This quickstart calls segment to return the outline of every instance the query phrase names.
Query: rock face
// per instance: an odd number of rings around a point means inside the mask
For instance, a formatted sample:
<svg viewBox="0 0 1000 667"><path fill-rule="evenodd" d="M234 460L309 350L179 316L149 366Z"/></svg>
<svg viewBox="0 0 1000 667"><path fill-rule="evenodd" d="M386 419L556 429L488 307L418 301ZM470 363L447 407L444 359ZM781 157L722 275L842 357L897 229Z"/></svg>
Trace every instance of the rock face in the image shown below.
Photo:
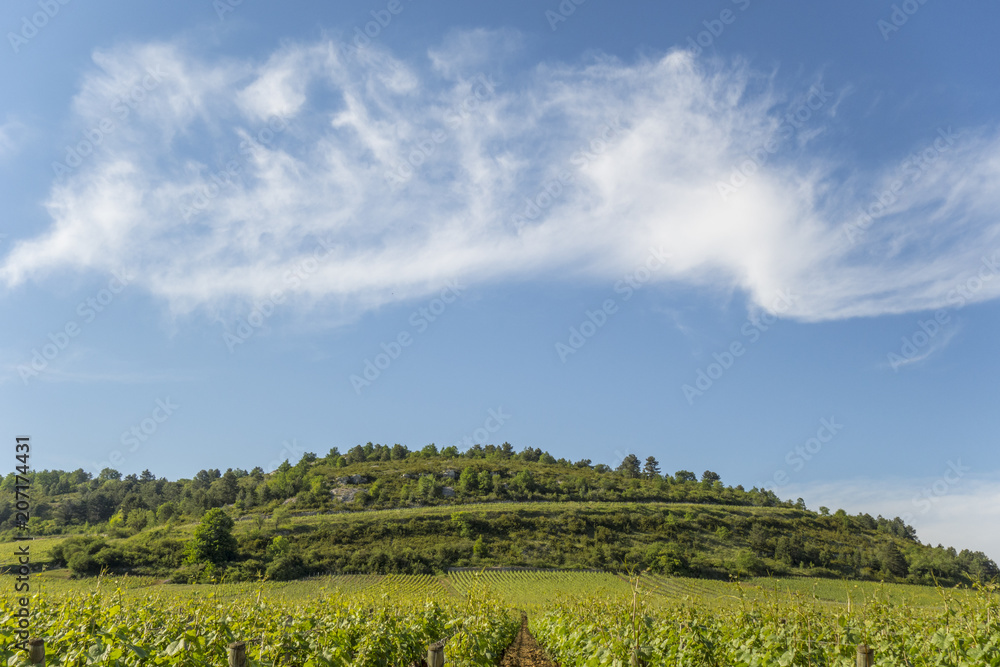
<svg viewBox="0 0 1000 667"><path fill-rule="evenodd" d="M450 498L455 496L455 492L454 488L445 486L447 487L443 487L442 492L443 497Z"/></svg>
<svg viewBox="0 0 1000 667"><path fill-rule="evenodd" d="M443 477L453 480L458 479L459 473L457 470L449 469L443 471L442 474Z"/></svg>
<svg viewBox="0 0 1000 667"><path fill-rule="evenodd" d="M353 501L358 491L357 489L352 489L343 488L339 489L335 489L331 491L331 495L333 498L345 503Z"/></svg>
<svg viewBox="0 0 1000 667"><path fill-rule="evenodd" d="M351 484L356 485L365 484L369 482L368 478L362 475L352 475L354 476L349 476L337 478L336 481L338 484L343 485Z"/></svg>

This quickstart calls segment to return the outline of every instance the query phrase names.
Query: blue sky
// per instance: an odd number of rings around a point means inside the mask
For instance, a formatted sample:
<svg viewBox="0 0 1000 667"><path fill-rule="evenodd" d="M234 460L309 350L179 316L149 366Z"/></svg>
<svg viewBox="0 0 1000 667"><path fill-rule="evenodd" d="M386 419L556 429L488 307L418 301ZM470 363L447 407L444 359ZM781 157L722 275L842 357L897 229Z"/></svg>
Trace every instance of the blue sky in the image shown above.
<svg viewBox="0 0 1000 667"><path fill-rule="evenodd" d="M478 442L540 447L559 457L615 463L627 453L656 456L664 469L716 470L729 484L768 485L783 497L908 519L924 540L1000 553L996 526L1000 496L995 338L1000 290L1000 83L992 29L1000 15L996 3L809 3L727 0L709 3L581 2L430 3L410 0L275 3L198 0L152 7L133 2L14 1L0 12L6 44L0 60L0 195L5 203L0 242L4 431L34 437L36 468L148 470L176 479L208 467L272 467L285 458L373 441L418 447Z"/></svg>

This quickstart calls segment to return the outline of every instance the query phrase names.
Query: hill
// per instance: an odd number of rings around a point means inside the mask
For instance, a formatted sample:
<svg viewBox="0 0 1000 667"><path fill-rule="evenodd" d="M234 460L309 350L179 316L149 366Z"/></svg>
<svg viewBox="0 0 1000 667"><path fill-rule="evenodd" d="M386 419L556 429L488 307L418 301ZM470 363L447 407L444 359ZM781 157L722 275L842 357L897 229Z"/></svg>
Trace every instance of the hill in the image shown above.
<svg viewBox="0 0 1000 667"><path fill-rule="evenodd" d="M287 461L274 470L202 470L191 479L171 481L149 474L124 476L109 468L94 477L82 470L34 472L29 534L53 536L34 550L33 560L44 567L67 567L82 576L106 570L170 578L176 582L294 578L319 573L434 573L457 567L516 567L621 570L629 568L713 578L775 574L951 584L997 576L997 565L982 553L923 545L903 520L807 509L802 501L782 501L770 491L726 486L714 472L662 474L652 456L643 464L632 454L615 469L586 460L571 463L530 447L517 454L510 445L438 450L433 444L418 451L369 443L342 454L335 448L322 458L308 452L294 465ZM0 535L13 540L17 519L14 503L14 474L0 482Z"/></svg>

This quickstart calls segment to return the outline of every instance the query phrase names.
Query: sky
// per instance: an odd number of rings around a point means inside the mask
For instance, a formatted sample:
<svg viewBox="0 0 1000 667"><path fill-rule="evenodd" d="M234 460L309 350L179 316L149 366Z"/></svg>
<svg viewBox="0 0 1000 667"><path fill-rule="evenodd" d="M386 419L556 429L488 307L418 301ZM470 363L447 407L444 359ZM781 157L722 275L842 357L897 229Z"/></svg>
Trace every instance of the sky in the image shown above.
<svg viewBox="0 0 1000 667"><path fill-rule="evenodd" d="M0 10L0 198L0 405L13 468L14 436L32 436L32 467L192 477L201 468L274 468L283 460L370 442L467 447L473 443L539 447L560 458L617 464L625 455L655 456L664 470L716 470L726 484L772 488L781 498L905 519L925 542L981 550L1000 560L1000 461L995 332L1000 324L1000 76L994 32L1000 13L997 3L725 0L674 2L575 0L485 2L184 0L154 5L122 1L10 0Z"/></svg>

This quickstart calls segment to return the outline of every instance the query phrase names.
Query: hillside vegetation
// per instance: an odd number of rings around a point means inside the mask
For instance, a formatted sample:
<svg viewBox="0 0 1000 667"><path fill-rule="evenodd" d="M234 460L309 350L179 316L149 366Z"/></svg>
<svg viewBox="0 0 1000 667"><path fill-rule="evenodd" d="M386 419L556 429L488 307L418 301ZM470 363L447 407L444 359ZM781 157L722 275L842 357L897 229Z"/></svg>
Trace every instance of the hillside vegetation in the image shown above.
<svg viewBox="0 0 1000 667"><path fill-rule="evenodd" d="M96 478L83 470L35 472L29 534L54 536L35 549L33 559L44 567L68 567L81 577L105 570L171 578L175 582L252 580L262 577L284 580L320 573L437 573L453 567L518 567L613 570L643 569L658 573L719 578L779 574L926 583L954 584L997 577L997 565L982 553L921 544L912 528L901 520L828 510L808 511L802 501L782 501L770 491L728 486L713 471L662 473L655 459L629 456L615 469L586 460L572 463L531 447L517 454L510 445L438 450L433 444L418 451L369 443L342 454L335 448L322 458L308 452L294 465L287 461L275 470L201 470L193 479L165 480L145 471L136 477L105 468ZM12 474L0 482L0 530L10 540L16 531Z"/></svg>

